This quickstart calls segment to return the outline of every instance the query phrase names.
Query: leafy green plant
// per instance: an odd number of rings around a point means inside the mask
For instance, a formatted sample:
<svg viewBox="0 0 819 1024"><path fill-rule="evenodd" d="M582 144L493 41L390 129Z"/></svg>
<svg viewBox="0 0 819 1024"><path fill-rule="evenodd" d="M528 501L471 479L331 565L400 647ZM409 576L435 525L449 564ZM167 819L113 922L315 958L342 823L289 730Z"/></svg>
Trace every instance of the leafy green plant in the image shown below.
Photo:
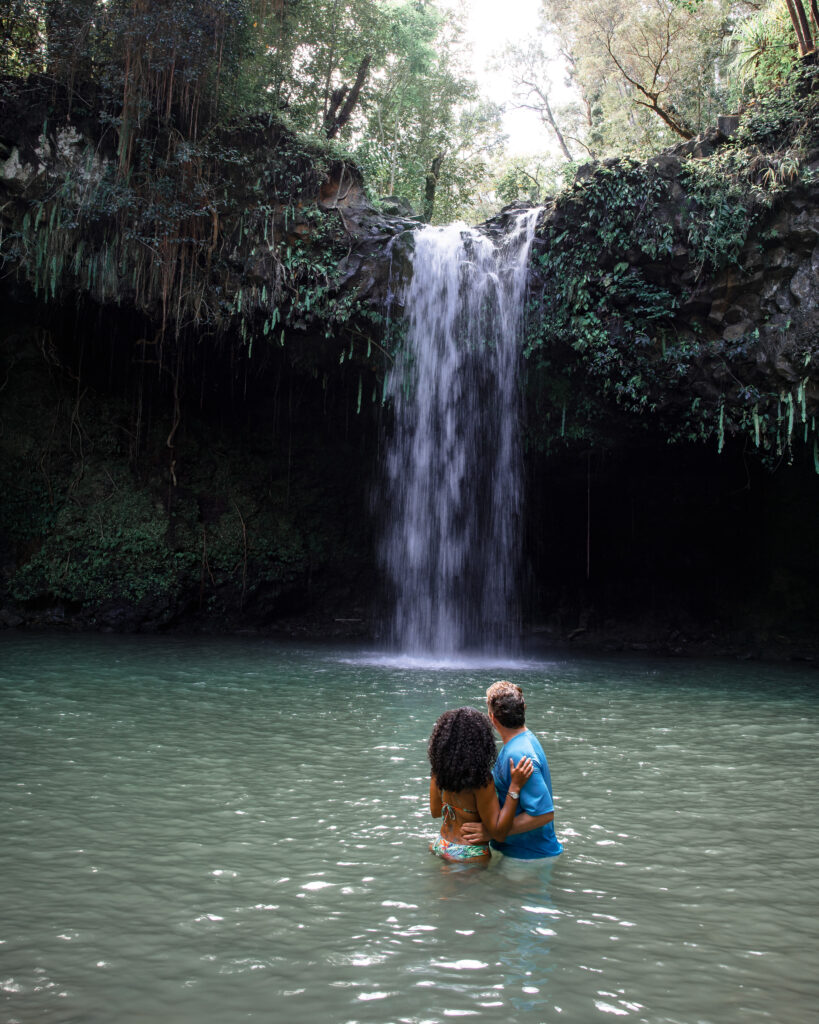
<svg viewBox="0 0 819 1024"><path fill-rule="evenodd" d="M538 258L545 285L528 310L529 331L524 355L536 362L547 357L551 350L568 344L580 356L583 369L599 380L603 391L625 406L641 409L649 402L643 375L627 355L655 346L659 333L672 316L678 300L664 287L648 279L625 255L635 249L652 262L669 254L674 236L669 224L656 215L656 210L668 197L668 183L642 165L625 162L597 170L590 179L578 182L556 199L557 216L550 219L542 255Z"/></svg>
<svg viewBox="0 0 819 1024"><path fill-rule="evenodd" d="M677 164L613 162L583 170L581 179L555 197L553 212L545 219L538 259L540 282L530 301L526 350L530 401L529 442L541 447L595 439L597 422L629 418L629 429L660 428L671 441L703 442L711 438L721 452L729 438L749 437L763 461L791 458L795 444L808 444L815 428L805 409L805 384L770 396L744 384L758 340L753 333L729 341L703 331L703 323L688 315L682 324L677 311L704 279L744 262L755 233L760 246L767 241L759 229L783 193L808 182L802 156L816 136L813 93L787 114L775 101L757 111L758 120L731 142L706 157L682 159ZM669 406L699 366L715 366L726 383L717 398L693 397L689 409L668 416ZM775 131L774 143L788 139L788 147L764 150L748 141L752 134ZM805 367L812 366L816 345L804 341ZM652 414L665 409L661 420Z"/></svg>

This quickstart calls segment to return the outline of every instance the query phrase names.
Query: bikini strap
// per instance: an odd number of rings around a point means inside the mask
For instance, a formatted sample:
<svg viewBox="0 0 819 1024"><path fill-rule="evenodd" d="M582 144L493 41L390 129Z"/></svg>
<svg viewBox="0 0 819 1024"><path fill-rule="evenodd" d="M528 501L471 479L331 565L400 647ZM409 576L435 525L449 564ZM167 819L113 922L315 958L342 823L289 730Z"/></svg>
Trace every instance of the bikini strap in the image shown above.
<svg viewBox="0 0 819 1024"><path fill-rule="evenodd" d="M480 817L479 811L475 808L463 808L444 801L443 796L443 790L440 790L441 794L443 817L445 821L450 822L454 820L456 816L456 811L460 811L465 814L476 815Z"/></svg>

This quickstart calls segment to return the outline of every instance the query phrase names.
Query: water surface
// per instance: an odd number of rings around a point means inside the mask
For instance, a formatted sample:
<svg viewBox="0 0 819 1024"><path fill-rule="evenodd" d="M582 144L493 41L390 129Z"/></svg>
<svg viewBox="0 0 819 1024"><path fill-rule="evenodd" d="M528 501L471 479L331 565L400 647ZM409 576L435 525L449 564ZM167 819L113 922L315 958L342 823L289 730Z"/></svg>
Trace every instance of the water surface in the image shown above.
<svg viewBox="0 0 819 1024"><path fill-rule="evenodd" d="M215 1024L244 1020L326 1022L441 1022L461 1015L489 1022L589 1022L612 1019L689 1024L759 1021L793 1024L815 1020L817 1000L817 677L814 670L729 663L608 660L520 661L513 666L400 664L354 649L285 647L257 640L5 636L0 641L2 812L0 936L0 1004L4 1022ZM480 703L488 682L505 675L525 686L530 720L550 758L564 855L545 866L519 865L495 857L488 869L448 867L425 851L436 826L427 814L425 744L433 721L444 708Z"/></svg>

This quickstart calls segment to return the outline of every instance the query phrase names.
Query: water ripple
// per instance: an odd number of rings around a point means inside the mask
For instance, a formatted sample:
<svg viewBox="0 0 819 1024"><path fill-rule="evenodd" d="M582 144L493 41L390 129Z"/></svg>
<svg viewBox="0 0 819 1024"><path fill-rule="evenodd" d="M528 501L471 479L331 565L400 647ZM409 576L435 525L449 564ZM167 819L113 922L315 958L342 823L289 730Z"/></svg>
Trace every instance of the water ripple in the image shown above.
<svg viewBox="0 0 819 1024"><path fill-rule="evenodd" d="M479 869L445 865L425 851L436 824L427 814L425 745L432 723L443 708L481 702L493 669L475 663L459 671L366 665L351 652L250 643L114 638L0 638L3 899L0 917L0 1004L5 1022L217 1024L245 1017L289 1016L300 1021L437 1021L460 1016L525 1024L616 1018L644 1022L767 1020L775 1024L806 1024L815 1018L819 831L808 812L817 799L817 698L813 676L766 666L588 661L530 663L515 673L551 760L564 856L543 866L498 859Z"/></svg>

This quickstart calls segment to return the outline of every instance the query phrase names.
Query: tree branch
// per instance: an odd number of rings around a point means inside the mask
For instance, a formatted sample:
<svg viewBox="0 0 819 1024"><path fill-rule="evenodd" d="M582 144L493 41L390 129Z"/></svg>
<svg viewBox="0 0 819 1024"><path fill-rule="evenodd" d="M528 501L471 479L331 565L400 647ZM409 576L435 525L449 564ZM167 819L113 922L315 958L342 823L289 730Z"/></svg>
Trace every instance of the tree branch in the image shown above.
<svg viewBox="0 0 819 1024"><path fill-rule="evenodd" d="M324 121L325 132L328 139L334 138L345 125L349 121L367 77L372 58L370 54L363 58L359 66L354 84L349 90L345 88L334 91L328 111Z"/></svg>
<svg viewBox="0 0 819 1024"><path fill-rule="evenodd" d="M609 57L625 80L647 99L634 101L654 111L676 134L687 140L693 138L695 134L682 118L677 119L672 112L659 105L659 98L662 92L651 92L629 73L615 53L612 46L612 37L607 32L604 44Z"/></svg>

